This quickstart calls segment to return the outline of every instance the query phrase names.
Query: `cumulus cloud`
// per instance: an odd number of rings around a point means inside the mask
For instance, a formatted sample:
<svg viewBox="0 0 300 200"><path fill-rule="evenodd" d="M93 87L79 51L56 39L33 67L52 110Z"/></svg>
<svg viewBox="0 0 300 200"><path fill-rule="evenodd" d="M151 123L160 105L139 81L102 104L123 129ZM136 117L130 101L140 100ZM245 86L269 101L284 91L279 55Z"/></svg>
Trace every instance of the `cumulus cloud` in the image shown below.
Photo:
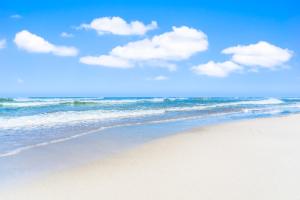
<svg viewBox="0 0 300 200"><path fill-rule="evenodd" d="M74 37L74 35L70 33L64 32L63 32L59 35L64 38L69 38Z"/></svg>
<svg viewBox="0 0 300 200"><path fill-rule="evenodd" d="M223 54L232 54L232 56L231 60L239 64L247 66L260 67L266 68L273 69L280 66L291 59L293 52L288 49L284 49L276 46L264 41L259 42L255 44L245 45L240 45L232 47L227 48L222 51Z"/></svg>
<svg viewBox="0 0 300 200"><path fill-rule="evenodd" d="M4 39L0 39L0 49L2 49L6 47L6 40Z"/></svg>
<svg viewBox="0 0 300 200"><path fill-rule="evenodd" d="M191 68L193 72L200 75L204 75L216 77L225 77L234 72L241 71L242 69L243 68L239 65L230 61L223 62L219 62L209 61L208 63L195 66Z"/></svg>
<svg viewBox="0 0 300 200"><path fill-rule="evenodd" d="M201 52L207 50L208 46L207 36L201 31L191 28L184 26L180 27L173 27L172 31L164 33L160 35L155 36L150 39L145 39L129 43L123 46L118 46L112 49L108 55L105 56L113 57L113 61L118 58L128 62L134 65L140 65L144 63L155 62L160 64L165 63L167 68L171 68L174 69L174 65L171 62L184 60L189 58L196 53ZM104 65L104 62L99 63L94 63L92 64ZM108 62L106 66L110 66ZM121 64L120 67L124 67ZM101 58L99 57L93 57L96 58ZM80 60L82 61L85 57ZM92 56L87 56L90 58ZM117 67L116 65L113 66Z"/></svg>
<svg viewBox="0 0 300 200"><path fill-rule="evenodd" d="M106 33L118 35L143 35L147 32L149 31L157 28L157 22L153 21L150 24L146 25L139 21L126 22L125 20L119 17L103 17L101 18L97 18L93 20L88 24L82 24L78 27L81 29L92 29L97 31L97 33L101 35Z"/></svg>
<svg viewBox="0 0 300 200"><path fill-rule="evenodd" d="M55 55L62 56L75 56L78 54L78 50L74 47L62 46L55 45L49 42L43 38L30 32L26 30L25 30L18 32L15 36L14 41L15 43L18 47L19 48L32 53L51 53Z"/></svg>
<svg viewBox="0 0 300 200"><path fill-rule="evenodd" d="M160 35L155 36L151 39L146 39L134 42L131 42L124 46L119 46L114 48L111 52L111 54L117 56L132 60L176 60L181 60L186 59L190 57L194 54L201 51L205 51L208 46L207 36L202 32L195 29L184 26L180 27L173 27L173 31L164 33Z"/></svg>
<svg viewBox="0 0 300 200"><path fill-rule="evenodd" d="M253 71L257 72L259 67L260 68L275 69L283 65L290 60L293 54L292 50L281 48L264 41L261 41L255 44L245 45L240 45L227 48L222 51L223 54L232 54L231 60L225 62L219 63L212 61L205 64L201 64L197 66L190 68L197 74L218 77L225 77L234 72L239 71L247 67L247 71Z"/></svg>

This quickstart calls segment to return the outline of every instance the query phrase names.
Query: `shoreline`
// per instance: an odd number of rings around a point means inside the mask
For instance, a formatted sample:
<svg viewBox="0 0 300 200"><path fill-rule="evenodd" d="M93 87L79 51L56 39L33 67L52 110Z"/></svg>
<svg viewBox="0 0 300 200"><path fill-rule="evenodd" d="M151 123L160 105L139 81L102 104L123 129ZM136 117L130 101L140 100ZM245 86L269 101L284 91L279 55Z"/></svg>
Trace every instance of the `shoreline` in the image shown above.
<svg viewBox="0 0 300 200"><path fill-rule="evenodd" d="M47 177L32 181L22 188L15 188L0 194L5 199L24 199L27 194L32 200L39 199L151 199L277 199L300 199L300 194L298 187L300 183L300 161L299 157L300 149L300 133L299 114L285 116L245 120L205 126L181 133L153 140L137 147L110 157L73 169L54 173Z"/></svg>

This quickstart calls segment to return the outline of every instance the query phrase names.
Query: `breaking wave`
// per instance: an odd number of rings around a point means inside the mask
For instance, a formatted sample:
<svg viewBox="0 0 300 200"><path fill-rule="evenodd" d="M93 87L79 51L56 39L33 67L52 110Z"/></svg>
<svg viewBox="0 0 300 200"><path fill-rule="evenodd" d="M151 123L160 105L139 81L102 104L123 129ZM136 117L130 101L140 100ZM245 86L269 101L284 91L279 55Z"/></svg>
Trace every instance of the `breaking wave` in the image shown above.
<svg viewBox="0 0 300 200"><path fill-rule="evenodd" d="M0 129L14 129L29 128L50 127L59 125L80 123L91 122L114 119L131 118L163 114L165 110L146 110L124 111L115 111L95 110L90 111L72 111L51 113L43 114L28 116L12 117L8 117L0 118Z"/></svg>

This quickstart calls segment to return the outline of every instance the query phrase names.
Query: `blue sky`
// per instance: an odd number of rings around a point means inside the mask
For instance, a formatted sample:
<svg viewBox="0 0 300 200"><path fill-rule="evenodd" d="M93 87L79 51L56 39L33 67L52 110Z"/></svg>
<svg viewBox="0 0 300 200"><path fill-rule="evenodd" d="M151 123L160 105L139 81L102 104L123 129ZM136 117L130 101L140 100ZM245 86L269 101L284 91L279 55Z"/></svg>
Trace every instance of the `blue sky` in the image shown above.
<svg viewBox="0 0 300 200"><path fill-rule="evenodd" d="M280 1L188 1L88 1L54 0L39 1L1 0L0 5L0 96L300 96L300 61L299 57L300 43L300 3L290 0ZM132 21L138 21L139 26L132 25Z"/></svg>

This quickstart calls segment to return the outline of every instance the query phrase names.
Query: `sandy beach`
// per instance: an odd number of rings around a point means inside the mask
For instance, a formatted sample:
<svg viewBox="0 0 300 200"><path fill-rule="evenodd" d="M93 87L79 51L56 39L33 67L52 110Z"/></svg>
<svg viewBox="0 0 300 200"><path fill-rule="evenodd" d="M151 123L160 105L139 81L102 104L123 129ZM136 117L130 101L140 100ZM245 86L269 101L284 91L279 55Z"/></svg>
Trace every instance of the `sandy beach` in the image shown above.
<svg viewBox="0 0 300 200"><path fill-rule="evenodd" d="M196 199L225 200L250 200L257 199L265 200L269 199L300 200L300 114L282 117L248 120L228 123L195 129L185 133L178 134L153 141L115 156L66 171L62 171L29 183L20 188L15 188L6 191L0 195L0 199L7 200L51 200L64 200L68 199L77 200L90 199L121 200L154 200Z"/></svg>

